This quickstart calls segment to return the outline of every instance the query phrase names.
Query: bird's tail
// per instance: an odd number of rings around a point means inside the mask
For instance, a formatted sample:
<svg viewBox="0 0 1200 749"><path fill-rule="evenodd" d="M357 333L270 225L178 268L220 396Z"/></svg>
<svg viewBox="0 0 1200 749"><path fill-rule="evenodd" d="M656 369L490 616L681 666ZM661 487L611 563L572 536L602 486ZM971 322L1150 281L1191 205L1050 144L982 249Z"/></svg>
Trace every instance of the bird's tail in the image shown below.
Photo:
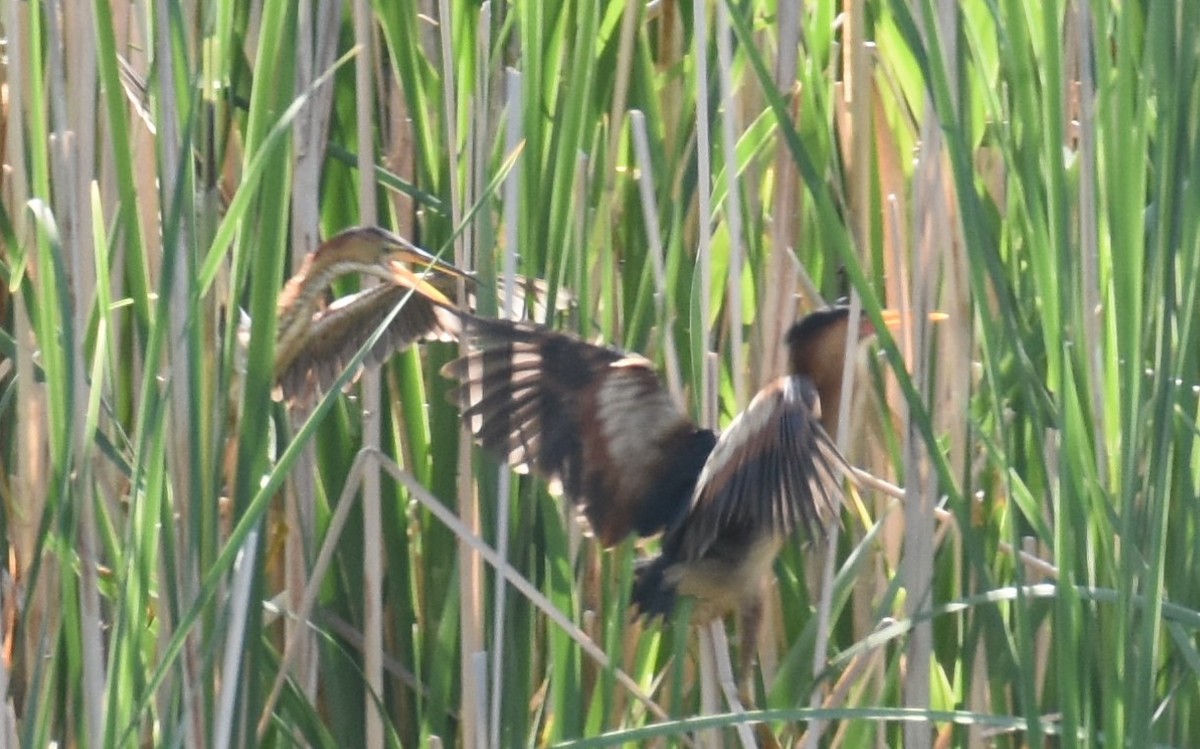
<svg viewBox="0 0 1200 749"><path fill-rule="evenodd" d="M665 555L660 555L654 558L640 562L634 571L635 577L631 595L631 602L636 608L640 615L651 618L662 617L668 620L674 609L677 593L675 585L666 579L666 572L673 562Z"/></svg>

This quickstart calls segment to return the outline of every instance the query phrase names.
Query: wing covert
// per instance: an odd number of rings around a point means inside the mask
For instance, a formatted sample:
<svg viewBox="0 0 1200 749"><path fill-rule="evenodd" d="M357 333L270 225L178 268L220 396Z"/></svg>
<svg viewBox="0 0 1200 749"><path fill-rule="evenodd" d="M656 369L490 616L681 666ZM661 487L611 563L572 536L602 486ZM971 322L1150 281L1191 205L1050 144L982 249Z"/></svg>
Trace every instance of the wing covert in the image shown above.
<svg viewBox="0 0 1200 749"><path fill-rule="evenodd" d="M477 348L444 368L442 373L461 382L456 391L465 423L483 447L518 470L527 470L561 485L562 491L582 510L599 540L608 547L632 532L647 536L670 525L685 508L699 465L693 467L685 490L672 493L663 473L690 469L676 458L703 433L677 408L647 359L598 346L533 324L468 317L464 319L464 332Z"/></svg>
<svg viewBox="0 0 1200 749"><path fill-rule="evenodd" d="M452 341L457 338L461 325L457 314L442 303L406 286L391 284L379 284L336 300L313 315L309 334L300 348L283 361L276 375L285 400L306 399L329 388L354 356L398 303L403 305L363 360L363 366L375 366L420 340Z"/></svg>
<svg viewBox="0 0 1200 749"><path fill-rule="evenodd" d="M826 525L835 515L843 498L841 483L850 467L820 423L820 404L816 389L806 377L794 376L777 379L757 394L745 411L739 415L719 439L697 483L690 515L671 544L682 559L700 559L722 535L738 534L750 539L767 534L785 535L802 526L810 535Z"/></svg>

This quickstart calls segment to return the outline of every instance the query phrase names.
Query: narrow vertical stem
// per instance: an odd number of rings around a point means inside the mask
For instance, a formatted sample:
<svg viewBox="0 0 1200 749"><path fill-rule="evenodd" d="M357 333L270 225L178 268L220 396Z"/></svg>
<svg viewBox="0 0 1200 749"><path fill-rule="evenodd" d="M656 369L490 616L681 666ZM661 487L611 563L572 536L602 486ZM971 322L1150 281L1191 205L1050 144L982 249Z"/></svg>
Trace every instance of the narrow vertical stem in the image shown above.
<svg viewBox="0 0 1200 749"><path fill-rule="evenodd" d="M698 658L698 674L700 693L701 714L713 714L719 712L719 693L715 650L716 646L712 636L712 630L707 626L696 627ZM720 734L710 730L698 732L695 738L698 747L705 749L719 746ZM713 629L724 626L718 621L713 624Z"/></svg>
<svg viewBox="0 0 1200 749"><path fill-rule="evenodd" d="M98 575L99 561L91 456L86 415L90 388L84 366L87 360L86 331L95 292L95 273L88 188L95 149L95 128L90 125L94 106L96 74L90 3L70 14L58 14L56 4L49 4L46 12L50 62L48 79L54 136L50 140L56 187L55 208L62 238L62 254L68 261L72 320L65 344L73 349L70 359L72 480L79 519L77 542L80 556L79 605L83 687L81 693L88 746L102 746L104 715L106 711L106 675ZM66 49L78 50L64 60ZM173 314L173 330L178 320Z"/></svg>
<svg viewBox="0 0 1200 749"><path fill-rule="evenodd" d="M843 49L845 73L842 92L850 113L851 123L849 136L851 145L848 153L850 216L851 231L860 256L868 252L871 233L870 190L870 93L871 83L868 52L865 37L866 20L865 0L845 0L844 6L846 15L845 42Z"/></svg>
<svg viewBox="0 0 1200 749"><path fill-rule="evenodd" d="M700 630L707 634L712 646L712 652L715 657L717 678L732 713L741 713L745 710L738 692L737 683L738 679L734 674L728 653L730 649L726 632L723 623L720 619L716 619ZM740 722L735 727L739 742L744 749L753 749L757 746L751 726L746 722ZM743 648L746 644L745 640L754 640L748 633L743 631ZM752 664L751 660L743 657L742 662L748 669ZM748 674L741 674L742 679L748 681Z"/></svg>
<svg viewBox="0 0 1200 749"><path fill-rule="evenodd" d="M703 426L716 428L716 400L715 353L710 367L711 335L709 329L712 280L711 255L712 226L711 189L711 144L708 102L709 80L707 49L709 39L708 24L708 3L704 0L693 0L694 26L693 35L696 75L696 130L698 225L697 261L700 267L699 300L699 322L692 330L693 341L692 350L694 363L699 357L701 386L700 421ZM712 644L704 632L699 635L699 645L701 653L701 710L705 714L717 711L715 672L711 660ZM697 737L701 745L708 743L713 737Z"/></svg>
<svg viewBox="0 0 1200 749"><path fill-rule="evenodd" d="M183 176L179 114L176 110L178 99L175 83L170 21L166 5L161 3L155 6L154 36L155 58L163 63L158 66L160 110L158 114L158 125L162 213L167 224L177 217L176 235L169 238L173 246L163 248L163 267L171 269L170 288L169 352L170 406L168 424L171 443L167 459L174 482L187 482L193 474L191 436L188 419L190 373L193 365L188 347L188 307L191 261L183 255L191 245L185 218L189 213L173 203L173 188ZM187 637L183 661L184 680L183 691L189 707L184 711L189 717L190 738L194 746L207 745L203 688L200 684L201 665L198 651L199 631L193 630ZM178 535L178 556L183 562L176 565L178 577L176 583L181 610L190 606L197 587L196 570L191 562L194 558L186 523ZM193 517L187 503L190 487L176 485L174 493L176 503L173 510L180 519ZM169 252L176 252L174 259L169 258Z"/></svg>
<svg viewBox="0 0 1200 749"><path fill-rule="evenodd" d="M773 162L774 184L772 198L772 214L767 283L763 293L764 300L759 309L759 336L757 341L759 381L775 376L783 370L783 348L780 344L796 309L793 295L796 288L796 260L793 249L798 229L797 188L798 177L796 167L785 140L781 137L776 145ZM779 47L775 71L775 84L780 92L787 93L795 90L800 32L801 3L781 3L777 9ZM793 111L793 117L798 119L798 111Z"/></svg>
<svg viewBox="0 0 1200 749"><path fill-rule="evenodd" d="M364 631L363 636L364 672L368 695L364 703L365 736L368 747L382 747L384 742L383 715L375 700L384 701L382 642L382 530L380 477L378 467L372 464L366 469L363 479L363 527L364 531L363 560ZM374 170L373 82L374 51L371 6L368 0L356 0L354 4L354 34L361 51L355 62L360 220L365 225L377 224ZM381 429L380 376L375 368L368 368L362 379L363 429L363 450L378 450Z"/></svg>
<svg viewBox="0 0 1200 749"><path fill-rule="evenodd" d="M699 350L704 353L709 352L712 337L709 330L712 279L711 254L712 227L711 190L711 141L709 129L707 44L708 40L707 1L693 0L696 79L697 160L698 182L697 190L698 204L698 241L696 255L700 268L699 301L699 325L692 335L700 342ZM716 413L706 400L701 403L701 424L708 427L715 426ZM710 392L713 388L708 379L708 367L702 369L701 392Z"/></svg>
<svg viewBox="0 0 1200 749"><path fill-rule="evenodd" d="M334 86L321 86L309 94L312 99L296 119L294 139L295 149L295 169L293 177L291 235L292 273L298 272L305 256L319 246L319 217L320 179L325 155ZM292 610L298 608L308 573L309 552L313 547L315 527L314 510L316 506L316 446L311 442L305 446L300 468L290 476L291 489L285 493L287 520L285 551L285 584ZM314 11L312 0L304 0L299 7L296 94L309 92L318 75L326 71L334 59L341 14L341 3L319 3ZM284 622L286 648L296 652L293 677L303 693L314 699L317 694L319 671L315 636L304 623L289 618ZM292 425L302 424L307 416L307 406L297 405L292 415Z"/></svg>
<svg viewBox="0 0 1200 749"><path fill-rule="evenodd" d="M460 565L460 664L462 679L462 692L460 698L461 735L477 745L482 744L486 736L485 716L477 714L478 696L484 685L477 680L478 673L473 665L476 654L483 649L483 569L481 557L467 544L459 543ZM463 201L470 203L470 197L460 194L457 90L453 58L453 20L449 0L438 0L444 129L450 166L449 171L451 216L454 227L461 226ZM481 524L473 483L470 463L472 447L469 435L465 430L460 430L459 442L458 491L459 516L473 534L480 535ZM455 262L461 268L474 268L472 232L461 232L455 240Z"/></svg>
<svg viewBox="0 0 1200 749"><path fill-rule="evenodd" d="M639 24L643 3L631 2L625 4L623 12L616 67L616 73L610 117L610 129L608 146L606 150L608 162L606 166L606 189L610 194L614 188L619 147L623 132L622 123L625 113L630 77L633 67L632 61L633 57L634 41Z"/></svg>
<svg viewBox="0 0 1200 749"><path fill-rule="evenodd" d="M1109 485L1109 464L1104 394L1109 390L1105 383L1101 323L1100 253L1099 249L1096 183L1096 140L1095 93L1091 9L1087 0L1077 0L1075 4L1079 81L1079 202L1080 258L1082 274L1082 324L1092 376L1090 391L1095 440L1095 464L1101 486Z"/></svg>
<svg viewBox="0 0 1200 749"><path fill-rule="evenodd" d="M252 530L243 543L233 567L233 583L230 593L231 604L229 618L231 625L226 634L222 673L232 674L237 673L237 663L246 646L245 632L251 598L256 553L258 546L258 530ZM231 746L232 733L235 715L235 702L240 681L233 679L221 682L213 724L214 728L213 746L222 749ZM281 667L280 676L285 672Z"/></svg>
<svg viewBox="0 0 1200 749"><path fill-rule="evenodd" d="M818 601L812 671L815 684L825 668L832 608L832 598L837 559L837 539L841 529L837 523L832 523L826 532L821 579L821 587ZM846 453L850 431L849 426L854 380L854 353L858 346L861 314L861 301L857 293L852 293L845 346L844 365L838 408L837 432L834 436L842 453ZM813 720L804 736L803 747L817 747L827 724L822 720ZM810 694L810 708L820 708L825 699L825 689L818 684Z"/></svg>
<svg viewBox="0 0 1200 749"><path fill-rule="evenodd" d="M727 220L730 246L729 272L726 281L732 380L734 387L736 408L739 412L746 406L749 398L743 341L743 323L741 290L744 250L736 149L738 128L734 90L731 74L732 69L731 32L727 4L722 1L717 3L717 22L718 78L722 102L721 123L722 148L727 187L723 214Z"/></svg>
<svg viewBox="0 0 1200 749"><path fill-rule="evenodd" d="M667 384L674 400L681 409L686 409L680 368L671 321L668 316L672 306L669 298L670 288L667 277L657 203L654 194L654 177L645 117L641 111L633 109L630 113L631 127L636 158L639 189L655 281L656 316L663 336L662 349L664 353Z"/></svg>
<svg viewBox="0 0 1200 749"><path fill-rule="evenodd" d="M869 141L869 97L870 83L864 33L866 20L863 0L845 0L843 7L845 16L843 56L844 75L842 92L850 117L849 139L850 147L846 150L849 172L850 223L857 251L862 255L868 254L871 229L871 215L868 209L870 184ZM832 601L832 590L835 574L838 528L835 523L826 532L813 659L814 678L824 670L828 643ZM852 293L844 367L836 436L840 450L845 454L850 436L849 421L853 393L854 351L857 346L861 304L858 294ZM814 721L805 736L805 747L817 747L825 726L824 721ZM810 706L817 709L824 700L824 687L817 685L810 696Z"/></svg>
<svg viewBox="0 0 1200 749"><path fill-rule="evenodd" d="M505 245L502 282L503 286L499 309L502 319L513 319L515 312L515 280L520 231L520 169L514 168L509 173L503 185L504 196L503 200ZM490 747L500 747L501 714L503 691L504 620L507 584L503 576L496 575L496 583L493 634L493 655L491 681ZM523 109L521 74L512 68L505 70L505 95L507 118L505 134L505 151L510 154L518 147L523 137ZM496 545L498 554L505 559L508 555L509 518L511 489L511 471L504 464L499 467Z"/></svg>
<svg viewBox="0 0 1200 749"><path fill-rule="evenodd" d="M930 96L926 97L926 119L922 126L912 212L916 242L910 276L912 308L906 311L909 321L911 347L902 353L913 372L916 389L926 399L933 393L936 374L928 365L931 340L926 319L933 305L942 259L938 251L945 244L940 237L949 224L943 164L945 143L938 113ZM905 409L903 444L907 490L905 504L905 539L901 576L906 592L906 615L913 618L931 606L934 546L933 515L935 500L935 481L926 447L909 409ZM904 680L904 705L911 708L926 709L930 706L932 627L927 619L915 625L907 645L907 674ZM936 16L925 15L923 32L927 38L935 34L945 45L946 61L955 59L954 5L939 1ZM929 725L911 724L904 726L905 745L917 749L929 746L932 739Z"/></svg>

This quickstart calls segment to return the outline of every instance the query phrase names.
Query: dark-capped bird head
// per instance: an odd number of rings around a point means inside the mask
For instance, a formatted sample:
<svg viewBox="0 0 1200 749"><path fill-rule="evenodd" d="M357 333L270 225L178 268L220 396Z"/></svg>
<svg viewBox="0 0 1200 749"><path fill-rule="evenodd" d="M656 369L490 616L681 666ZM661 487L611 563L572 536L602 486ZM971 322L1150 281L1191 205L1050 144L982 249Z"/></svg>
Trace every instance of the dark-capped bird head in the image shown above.
<svg viewBox="0 0 1200 749"><path fill-rule="evenodd" d="M850 310L848 306L838 305L813 312L793 324L784 338L789 350L790 373L804 375L817 382L830 374L840 375L844 363L845 347ZM861 341L875 334L876 329L865 312L861 315L857 340ZM890 328L898 327L900 320L899 312L886 309L881 312L885 323Z"/></svg>
<svg viewBox="0 0 1200 749"><path fill-rule="evenodd" d="M820 310L809 314L792 325L786 334L785 341L789 351L789 373L807 376L817 382L824 380L826 376L840 376L844 361L847 326L849 322L849 307L838 306Z"/></svg>
<svg viewBox="0 0 1200 749"><path fill-rule="evenodd" d="M849 319L849 307L840 305L812 312L792 325L785 337L789 352L789 374L803 376L812 381L820 394L823 425L831 433L835 432L843 371L846 359L846 348ZM876 332L869 318L864 313L860 318L859 329L855 342L863 340ZM898 315L890 310L884 310L883 315L886 324L891 327L898 322Z"/></svg>
<svg viewBox="0 0 1200 749"><path fill-rule="evenodd" d="M467 273L423 250L397 235L380 227L366 226L348 229L331 238L320 246L313 257L314 268L329 268L338 267L344 272L363 272L380 276L388 281L391 274L390 264L396 262L408 263L416 269L427 267L458 277L468 277Z"/></svg>

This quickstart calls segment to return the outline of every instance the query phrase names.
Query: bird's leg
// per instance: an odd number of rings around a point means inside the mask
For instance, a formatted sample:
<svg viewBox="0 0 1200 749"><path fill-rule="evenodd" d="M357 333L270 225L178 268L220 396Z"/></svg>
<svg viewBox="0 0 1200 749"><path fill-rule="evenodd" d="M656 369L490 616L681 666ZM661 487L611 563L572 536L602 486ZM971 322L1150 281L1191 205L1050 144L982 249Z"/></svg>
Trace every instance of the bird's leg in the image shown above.
<svg viewBox="0 0 1200 749"><path fill-rule="evenodd" d="M748 710L756 707L754 667L757 662L758 639L761 628L764 608L764 599L761 591L750 601L746 602L741 611L740 622L739 692L742 703Z"/></svg>

